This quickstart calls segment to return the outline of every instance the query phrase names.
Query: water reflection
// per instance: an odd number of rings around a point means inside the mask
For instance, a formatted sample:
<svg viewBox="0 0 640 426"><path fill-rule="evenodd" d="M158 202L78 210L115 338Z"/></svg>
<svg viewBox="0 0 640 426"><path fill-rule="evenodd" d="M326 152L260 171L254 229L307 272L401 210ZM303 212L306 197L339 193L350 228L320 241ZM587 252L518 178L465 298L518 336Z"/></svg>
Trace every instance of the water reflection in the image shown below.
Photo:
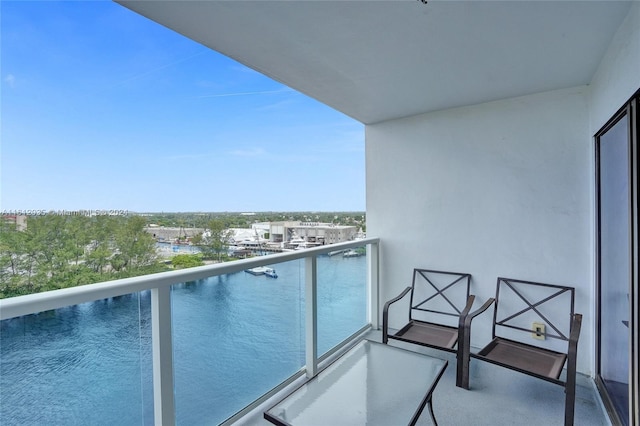
<svg viewBox="0 0 640 426"><path fill-rule="evenodd" d="M97 424L153 424L150 290L141 293L112 298L0 322L0 417L2 425L55 424L76 425ZM214 424L222 421L300 369L305 362L304 259L276 265L279 277L275 279L240 272L172 286L172 318L177 419L180 425ZM365 275L366 260L362 258L346 259L325 257L318 258L319 346L325 351L364 325L366 308Z"/></svg>

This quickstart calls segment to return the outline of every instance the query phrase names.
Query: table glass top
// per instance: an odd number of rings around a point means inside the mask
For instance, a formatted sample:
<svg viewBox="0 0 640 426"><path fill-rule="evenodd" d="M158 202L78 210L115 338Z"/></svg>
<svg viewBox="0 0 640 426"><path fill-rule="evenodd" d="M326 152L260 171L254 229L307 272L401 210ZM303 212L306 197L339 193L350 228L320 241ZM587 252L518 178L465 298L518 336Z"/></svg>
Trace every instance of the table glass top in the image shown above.
<svg viewBox="0 0 640 426"><path fill-rule="evenodd" d="M284 424L317 426L336 425L395 425L408 424L439 376L446 366L446 361L380 343L364 340L355 346L319 374L267 411L267 415Z"/></svg>

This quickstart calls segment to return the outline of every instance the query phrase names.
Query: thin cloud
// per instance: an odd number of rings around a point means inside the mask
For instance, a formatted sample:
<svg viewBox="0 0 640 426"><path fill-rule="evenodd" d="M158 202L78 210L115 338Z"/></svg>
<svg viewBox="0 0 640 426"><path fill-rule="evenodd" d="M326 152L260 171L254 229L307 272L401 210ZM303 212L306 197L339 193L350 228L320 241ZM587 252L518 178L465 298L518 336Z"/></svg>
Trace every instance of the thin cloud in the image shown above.
<svg viewBox="0 0 640 426"><path fill-rule="evenodd" d="M4 81L8 84L10 88L14 88L15 86L16 79L14 75L12 74L8 74L4 79Z"/></svg>
<svg viewBox="0 0 640 426"><path fill-rule="evenodd" d="M216 94L206 95L197 96L196 98L217 98L239 96L265 95L273 94L286 93L294 92L292 89L279 89L281 90L262 91L240 92L236 92Z"/></svg>
<svg viewBox="0 0 640 426"><path fill-rule="evenodd" d="M244 150L235 150L230 152L231 155L245 157L255 157L262 156L266 155L266 151L264 149L260 148L252 148L254 149Z"/></svg>
<svg viewBox="0 0 640 426"><path fill-rule="evenodd" d="M121 85L126 84L133 81L141 79L159 71L176 65L194 58L207 53L207 50L202 50L198 52L185 57L180 58L174 61L158 66L152 68L148 70L121 80L99 90L99 92L112 89Z"/></svg>
<svg viewBox="0 0 640 426"><path fill-rule="evenodd" d="M254 74L259 76L263 75L259 72L253 69L243 65L239 64L230 67L231 70L237 73Z"/></svg>
<svg viewBox="0 0 640 426"><path fill-rule="evenodd" d="M204 158L212 156L209 154L179 154L181 155L176 155L168 156L164 157L165 160L169 160L173 161L180 160L195 160Z"/></svg>
<svg viewBox="0 0 640 426"><path fill-rule="evenodd" d="M276 102L271 104L256 108L255 110L258 111L267 111L278 110L289 107L295 102L291 99L287 99L282 101Z"/></svg>

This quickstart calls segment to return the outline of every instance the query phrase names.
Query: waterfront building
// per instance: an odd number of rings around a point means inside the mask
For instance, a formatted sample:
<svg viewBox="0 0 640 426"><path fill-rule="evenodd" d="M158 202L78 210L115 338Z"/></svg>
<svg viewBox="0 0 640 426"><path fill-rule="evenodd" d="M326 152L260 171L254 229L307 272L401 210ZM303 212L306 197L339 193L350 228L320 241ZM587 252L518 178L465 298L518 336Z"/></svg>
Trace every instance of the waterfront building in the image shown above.
<svg viewBox="0 0 640 426"><path fill-rule="evenodd" d="M17 231L23 231L27 229L27 215L20 215L10 214L8 215L3 215L2 220L7 223L15 226Z"/></svg>
<svg viewBox="0 0 640 426"><path fill-rule="evenodd" d="M326 223L313 222L291 221L283 221L269 223L269 242L281 243L288 248L294 248L304 243L308 246L315 246L329 244L334 244L354 240L359 232L357 226L337 225Z"/></svg>
<svg viewBox="0 0 640 426"><path fill-rule="evenodd" d="M193 236L200 235L205 231L203 228L179 227L172 227L158 226L153 224L145 228L145 231L152 235L157 241L162 242L189 241Z"/></svg>

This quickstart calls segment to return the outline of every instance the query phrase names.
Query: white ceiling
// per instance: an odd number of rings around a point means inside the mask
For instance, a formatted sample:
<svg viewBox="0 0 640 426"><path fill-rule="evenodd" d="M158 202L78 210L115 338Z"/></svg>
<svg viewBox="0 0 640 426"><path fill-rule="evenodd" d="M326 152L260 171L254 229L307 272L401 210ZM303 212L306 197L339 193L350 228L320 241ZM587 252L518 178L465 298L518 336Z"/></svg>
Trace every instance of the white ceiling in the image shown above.
<svg viewBox="0 0 640 426"><path fill-rule="evenodd" d="M322 102L366 124L432 111L585 84L589 83L615 32L628 12L631 2L607 1L432 1L425 5L416 0L372 1L269 1L117 0L123 5L143 15Z"/></svg>

